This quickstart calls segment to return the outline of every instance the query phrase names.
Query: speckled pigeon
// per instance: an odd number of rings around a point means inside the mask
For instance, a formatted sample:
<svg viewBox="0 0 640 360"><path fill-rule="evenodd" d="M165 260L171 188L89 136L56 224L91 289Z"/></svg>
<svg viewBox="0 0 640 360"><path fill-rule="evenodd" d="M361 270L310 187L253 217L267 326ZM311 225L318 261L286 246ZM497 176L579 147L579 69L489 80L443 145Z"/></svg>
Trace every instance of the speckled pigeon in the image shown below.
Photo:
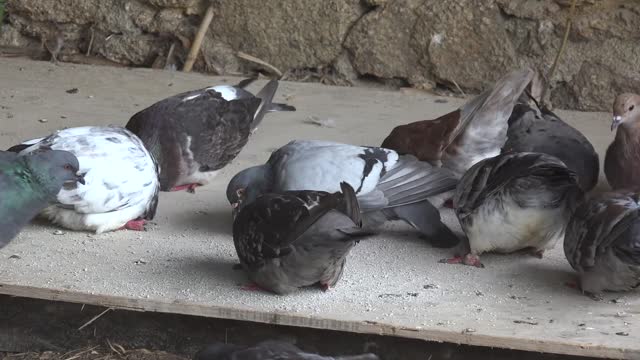
<svg viewBox="0 0 640 360"><path fill-rule="evenodd" d="M383 142L382 147L395 150L401 154L410 154L415 156L420 160L429 162L436 166L441 166L450 169L459 178L474 164L483 159L498 155L506 139L507 129L507 121L518 98L533 78L534 72L529 67L511 72L496 82L493 86L471 100L458 109L433 120L425 120L395 127Z"/></svg>
<svg viewBox="0 0 640 360"><path fill-rule="evenodd" d="M613 192L598 195L583 203L577 208L568 225L564 241L564 249L566 257L573 268L579 273L580 279L579 283L582 290L589 295L595 298L603 291L626 291L640 286L640 194L628 192Z"/></svg>
<svg viewBox="0 0 640 360"><path fill-rule="evenodd" d="M474 165L463 177L458 185L454 199L455 212L468 239L464 241L455 258L441 261L483 267L478 256L485 252L509 253L529 248L535 256L541 257L544 251L553 247L557 241L563 237L570 215L584 195L577 182L577 175L556 158L542 153L508 153L484 160Z"/></svg>
<svg viewBox="0 0 640 360"><path fill-rule="evenodd" d="M451 247L460 242L458 238L441 220L439 211L430 201L443 201L437 197L454 189L458 181L448 170L434 167L428 163L419 161L413 156L399 156L395 151L377 147L366 147L322 141L293 141L273 152L266 164L245 169L233 177L227 188L227 197L232 205L236 206L240 197L246 198L246 204L262 193L292 190L314 190L331 192L340 191L339 184L344 181L350 184L356 191L363 215L364 227L371 231L389 220L404 220L430 239L434 246L443 247Z"/></svg>
<svg viewBox="0 0 640 360"><path fill-rule="evenodd" d="M6 246L30 220L34 218L50 201L54 201L56 195L64 185L75 186L76 182L85 183L82 175L77 174L79 168L78 159L72 154L67 151L43 151L27 156L18 156L14 153L0 151L0 230L0 248Z"/></svg>
<svg viewBox="0 0 640 360"><path fill-rule="evenodd" d="M325 290L335 285L341 277L348 253L360 237L369 234L361 229L362 223L360 211L354 190L351 186L344 182L340 184L341 191L332 194L320 191L293 191L263 194L247 205L240 204L241 209L234 220L233 229L234 244L241 264L253 282L261 288L279 294L287 294L299 288L318 284Z"/></svg>
<svg viewBox="0 0 640 360"><path fill-rule="evenodd" d="M599 158L593 146L585 136L576 129L566 123L555 114L543 106L535 108L529 105L529 95L523 94L514 108L508 123L507 141L504 145L502 152L538 152L554 156L561 160L568 168L576 172L581 187L586 193L597 185L600 171ZM537 102L531 98L537 107Z"/></svg>
<svg viewBox="0 0 640 360"><path fill-rule="evenodd" d="M378 356L370 353L358 355L333 356L329 357L304 352L292 344L281 341L269 340L258 343L254 346L243 346L231 344L219 343L212 344L203 348L194 356L194 360L379 360Z"/></svg>
<svg viewBox="0 0 640 360"><path fill-rule="evenodd" d="M80 164L80 170L87 184L75 184L65 185L57 195L57 202L43 210L42 215L58 225L74 230L89 230L98 233L125 228L132 230L144 230L145 220L153 219L158 201L159 185L157 164L140 139L126 129L119 127L101 127L87 126L60 130L44 138L31 140L8 149L23 155L47 149L69 151L77 157Z"/></svg>
<svg viewBox="0 0 640 360"><path fill-rule="evenodd" d="M130 119L126 127L142 140L161 165L160 182L162 191L173 191L186 190L193 193L196 187L209 183L221 169L233 160L247 143L250 135L255 131L267 112L284 111L295 111L295 107L271 102L279 85L277 80L270 80L255 96L243 88L255 79L248 79L235 86L222 85L186 92L164 99L137 113Z"/></svg>
<svg viewBox="0 0 640 360"><path fill-rule="evenodd" d="M628 93L624 93L617 96L613 105L613 120L611 126L612 131L617 129L615 138L608 148L606 153L604 165L604 171L608 182L613 189L620 189L640 191L640 95Z"/></svg>

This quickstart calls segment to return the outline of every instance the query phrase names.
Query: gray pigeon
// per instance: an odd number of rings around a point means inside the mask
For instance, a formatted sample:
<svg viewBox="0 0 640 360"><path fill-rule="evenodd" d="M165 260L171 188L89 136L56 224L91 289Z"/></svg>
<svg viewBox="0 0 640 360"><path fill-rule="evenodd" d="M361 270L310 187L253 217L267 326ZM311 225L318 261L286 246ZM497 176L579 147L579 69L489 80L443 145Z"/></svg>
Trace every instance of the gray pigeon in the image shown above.
<svg viewBox="0 0 640 360"><path fill-rule="evenodd" d="M227 188L227 197L232 206L237 207L239 198L245 198L245 204L250 202L262 193L295 190L314 190L332 192L339 191L341 182L346 182L355 188L363 215L364 227L371 231L389 220L404 220L430 239L434 246L443 247L453 247L459 242L458 238L441 220L439 211L430 201L441 201L438 196L455 188L457 181L449 170L435 167L426 162L419 161L411 155L401 156L393 150L376 147L366 147L322 141L292 141L273 153L266 164L245 169L233 177Z"/></svg>
<svg viewBox="0 0 640 360"><path fill-rule="evenodd" d="M268 340L261 342L254 346L243 346L231 344L217 343L207 346L202 349L194 356L194 360L379 360L378 356L371 353L348 356L337 356L327 357L315 354L304 352L292 344L281 341Z"/></svg>
<svg viewBox="0 0 640 360"><path fill-rule="evenodd" d="M32 220L50 201L54 201L56 195L65 184L73 185L77 182L84 184L83 176L77 174L79 168L78 159L70 152L53 150L51 151L41 151L29 156L18 156L14 153L0 151L0 203L0 248L6 246L28 222Z"/></svg>
<svg viewBox="0 0 640 360"><path fill-rule="evenodd" d="M507 134L507 140L503 147L502 152L534 152L543 153L557 157L570 169L576 172L581 187L586 193L597 185L600 171L598 155L593 146L585 136L545 107L539 107L532 96L531 100L537 105L537 109L529 105L529 95L523 94L513 110L508 122L509 126Z"/></svg>
<svg viewBox="0 0 640 360"><path fill-rule="evenodd" d="M342 192L330 193L319 191L291 191L263 194L247 205L240 204L241 209L234 220L233 229L234 242L241 265L248 273L250 278L258 287L279 294L287 294L299 288L319 284L323 290L333 287L341 277L348 253L358 240L368 234L361 229L362 223L360 211L354 189L343 181L340 185Z"/></svg>
<svg viewBox="0 0 640 360"><path fill-rule="evenodd" d="M603 291L626 291L640 286L640 194L627 192L601 194L583 203L577 208L568 225L564 241L564 247L565 255L572 267L579 273L580 279L579 283L582 291L595 298Z"/></svg>
<svg viewBox="0 0 640 360"><path fill-rule="evenodd" d="M59 130L46 137L27 141L19 145L13 146L9 150L23 155L48 149L69 151L77 157L80 164L80 170L86 179L86 184L65 186L57 195L57 201L44 209L42 215L58 225L74 230L88 230L100 233L123 228L140 231L144 230L145 221L153 219L158 202L159 185L157 163L139 139L129 131L121 127L85 126Z"/></svg>
<svg viewBox="0 0 640 360"><path fill-rule="evenodd" d="M126 127L140 138L159 162L161 167L160 182L162 191L175 191L186 190L193 193L196 187L209 183L221 169L233 160L247 143L250 135L255 131L267 112L284 111L295 111L295 107L271 102L278 87L278 80L271 80L255 96L243 88L255 79L248 79L235 86L222 85L186 92L164 99L137 113L129 120Z"/></svg>
<svg viewBox="0 0 640 360"><path fill-rule="evenodd" d="M549 155L538 153L508 153L484 160L473 166L463 177L458 185L454 199L455 212L468 239L453 259L445 259L440 262L455 263L483 267L478 256L485 252L509 253L524 249L531 249L534 255L541 257L545 249L553 248L558 239L562 239L570 215L583 195L582 191L577 183L577 176L558 159Z"/></svg>

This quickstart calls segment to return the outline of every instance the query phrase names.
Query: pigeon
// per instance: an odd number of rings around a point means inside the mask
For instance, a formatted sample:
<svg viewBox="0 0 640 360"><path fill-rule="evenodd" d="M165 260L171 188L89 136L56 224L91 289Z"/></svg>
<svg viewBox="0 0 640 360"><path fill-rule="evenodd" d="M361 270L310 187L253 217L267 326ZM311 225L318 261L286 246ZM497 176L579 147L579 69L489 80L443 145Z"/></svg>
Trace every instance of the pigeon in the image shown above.
<svg viewBox="0 0 640 360"><path fill-rule="evenodd" d="M221 169L232 161L247 143L250 135L257 129L266 113L281 111L296 111L294 106L271 102L279 85L277 80L270 80L255 96L243 88L255 79L247 79L234 86L222 85L186 92L164 99L133 115L125 127L138 136L159 162L161 166L160 181L161 191L177 191L186 190L191 193L195 193L195 188L209 183Z"/></svg>
<svg viewBox="0 0 640 360"><path fill-rule="evenodd" d="M78 159L70 152L53 150L39 152L29 156L17 156L15 153L0 151L0 211L0 249L6 246L19 232L32 219L53 200L65 183L73 187L77 182L84 184L84 177L78 173L79 169Z"/></svg>
<svg viewBox="0 0 640 360"><path fill-rule="evenodd" d="M468 240L463 242L456 257L440 261L483 267L478 256L485 252L511 253L522 249L532 249L532 254L541 258L545 250L553 247L557 241L563 237L569 217L583 196L583 192L577 182L577 175L565 166L562 161L552 156L540 153L507 153L483 160L473 166L463 177L457 187L454 199L455 212Z"/></svg>
<svg viewBox="0 0 640 360"><path fill-rule="evenodd" d="M77 157L80 164L80 172L84 174L85 184L65 185L57 195L57 202L47 207L42 211L42 215L60 226L74 230L87 230L101 233L123 228L140 231L144 229L145 220L153 219L157 206L159 189L158 166L154 158L147 150L140 139L124 128L112 126L106 127L86 126L59 130L46 137L27 141L8 149L21 155L33 153L48 149L69 151Z"/></svg>
<svg viewBox="0 0 640 360"><path fill-rule="evenodd" d="M569 263L579 274L579 285L583 292L595 299L599 299L599 294L604 291L627 291L640 286L640 194L624 191L617 191L598 195L583 203L577 208L568 225L564 241L564 252Z"/></svg>
<svg viewBox="0 0 640 360"><path fill-rule="evenodd" d="M583 134L565 122L544 106L539 106L535 98L531 97L537 108L529 106L529 95L524 94L515 106L508 122L507 140L503 147L502 152L534 152L543 153L554 156L563 161L566 166L578 175L579 184L585 192L589 192L597 185L600 171L599 157L593 146Z"/></svg>
<svg viewBox="0 0 640 360"><path fill-rule="evenodd" d="M640 95L628 93L622 93L615 99L613 107L613 120L611 126L611 130L617 129L615 138L608 148L606 153L604 165L604 171L608 182L612 189L640 190L640 141Z"/></svg>
<svg viewBox="0 0 640 360"><path fill-rule="evenodd" d="M359 355L343 356L335 356L327 357L315 354L304 352L292 344L282 341L269 340L258 343L256 346L244 346L222 343L215 343L207 346L196 353L193 360L378 360L379 358L375 354L369 353Z"/></svg>
<svg viewBox="0 0 640 360"><path fill-rule="evenodd" d="M290 293L299 288L319 284L324 291L334 286L341 277L348 253L358 240L369 233L362 231L362 220L356 194L351 186L344 182L340 184L341 191L332 194L321 191L287 191L280 193L267 193L261 195L249 204L242 206L233 222L233 237L236 250L242 266L252 280L258 287L282 295Z"/></svg>
<svg viewBox="0 0 640 360"><path fill-rule="evenodd" d="M455 189L457 181L451 172L445 169L433 167L427 162L418 161L413 155L400 156L393 150L377 147L358 146L325 141L307 140L294 140L272 153L266 164L248 168L233 176L227 188L227 198L236 211L239 210L238 199L243 197L245 205L263 193L297 190L311 190L331 192L339 191L341 182L345 181L355 189L363 215L364 227L371 231L389 220L402 220L410 224L431 240L433 245L439 247L453 247L459 242L458 237L442 222L439 211L431 202L441 201L439 195Z"/></svg>
<svg viewBox="0 0 640 360"><path fill-rule="evenodd" d="M449 169L459 178L473 165L481 160L498 155L506 139L507 129L507 121L518 98L533 78L535 72L527 67L510 73L496 82L494 86L475 97L458 109L433 120L425 120L395 127L382 143L382 147L395 150L400 154L410 154L415 156L420 160L429 162L433 165L445 167Z"/></svg>

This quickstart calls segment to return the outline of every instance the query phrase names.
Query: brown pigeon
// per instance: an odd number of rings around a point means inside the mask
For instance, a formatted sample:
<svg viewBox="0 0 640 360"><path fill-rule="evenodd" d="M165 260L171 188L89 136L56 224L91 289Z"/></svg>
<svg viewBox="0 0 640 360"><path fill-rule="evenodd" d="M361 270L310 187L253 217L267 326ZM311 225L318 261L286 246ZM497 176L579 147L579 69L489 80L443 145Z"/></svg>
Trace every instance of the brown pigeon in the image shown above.
<svg viewBox="0 0 640 360"><path fill-rule="evenodd" d="M415 156L420 160L429 162L436 166L441 166L450 169L459 178L473 165L481 160L498 155L506 139L508 120L519 97L527 86L532 82L535 74L529 67L511 72L497 81L495 85L474 98L458 109L433 120L423 120L404 125L397 126L383 142L382 147L395 150L401 154L410 154Z"/></svg>
<svg viewBox="0 0 640 360"><path fill-rule="evenodd" d="M617 96L613 105L613 120L611 126L611 130L617 129L616 135L614 140L607 149L604 166L605 174L608 182L613 189L621 189L638 190L640 187L640 155L640 95L628 93L624 93Z"/></svg>

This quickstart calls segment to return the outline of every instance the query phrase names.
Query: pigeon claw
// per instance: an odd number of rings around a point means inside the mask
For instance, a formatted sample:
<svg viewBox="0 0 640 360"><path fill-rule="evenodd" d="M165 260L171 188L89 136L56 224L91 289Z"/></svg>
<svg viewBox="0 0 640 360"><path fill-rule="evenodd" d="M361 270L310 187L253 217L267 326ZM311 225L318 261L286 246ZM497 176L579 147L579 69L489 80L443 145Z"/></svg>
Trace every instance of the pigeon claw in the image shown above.
<svg viewBox="0 0 640 360"><path fill-rule="evenodd" d="M441 205L445 208L454 209L453 198L448 198L450 199L445 200L443 204Z"/></svg>
<svg viewBox="0 0 640 360"><path fill-rule="evenodd" d="M146 221L143 219L137 219L135 220L131 220L129 221L122 227L119 229L125 229L135 231L145 231L145 227Z"/></svg>
<svg viewBox="0 0 640 360"><path fill-rule="evenodd" d="M181 185L173 187L170 191L173 192L186 190L188 193L195 194L195 189L200 186L202 185L200 184L183 184L185 185Z"/></svg>
<svg viewBox="0 0 640 360"><path fill-rule="evenodd" d="M439 260L439 263L452 264L457 264L477 267L478 268L484 268L484 266L481 262L479 256L472 254L468 254L464 256L456 256L452 258Z"/></svg>
<svg viewBox="0 0 640 360"><path fill-rule="evenodd" d="M544 249L540 249L542 250L532 251L530 254L530 255L539 259L542 259L545 251Z"/></svg>

